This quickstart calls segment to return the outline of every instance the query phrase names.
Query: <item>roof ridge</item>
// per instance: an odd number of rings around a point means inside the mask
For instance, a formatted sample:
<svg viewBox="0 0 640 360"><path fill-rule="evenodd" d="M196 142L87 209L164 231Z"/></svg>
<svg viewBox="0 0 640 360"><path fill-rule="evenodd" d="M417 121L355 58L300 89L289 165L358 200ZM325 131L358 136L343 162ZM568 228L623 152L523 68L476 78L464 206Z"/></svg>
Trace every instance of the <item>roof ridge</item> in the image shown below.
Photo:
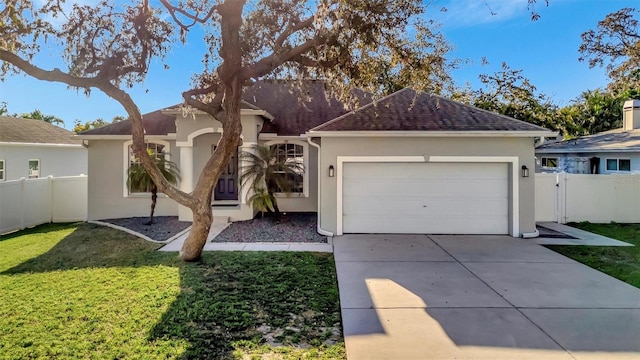
<svg viewBox="0 0 640 360"><path fill-rule="evenodd" d="M415 92L417 91L410 88L406 87L376 100L374 100L364 105L346 113L334 119L328 121L313 128L308 130L307 132L316 131L320 130L321 128L342 120L346 117L354 114L360 111L367 109L368 107L375 106L379 103L388 99L406 90L411 90Z"/></svg>

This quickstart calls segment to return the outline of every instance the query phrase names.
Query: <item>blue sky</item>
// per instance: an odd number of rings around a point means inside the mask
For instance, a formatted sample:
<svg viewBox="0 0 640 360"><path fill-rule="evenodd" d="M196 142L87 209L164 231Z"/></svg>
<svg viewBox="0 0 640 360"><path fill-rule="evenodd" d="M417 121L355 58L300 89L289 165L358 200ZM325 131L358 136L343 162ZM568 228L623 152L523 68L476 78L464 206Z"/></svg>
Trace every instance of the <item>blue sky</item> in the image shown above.
<svg viewBox="0 0 640 360"><path fill-rule="evenodd" d="M624 7L638 6L637 0L551 0L548 7L544 5L544 0L539 0L536 9L541 15L540 21L531 22L526 0L431 0L427 14L442 23L442 30L446 37L456 48L451 55L469 60L468 64L453 73L453 77L460 86L469 83L475 88L479 87L478 75L484 73L495 73L505 60L513 69L522 69L524 73L539 90L548 95L557 103L563 105L575 98L583 91L605 86L607 82L605 71L599 68L589 69L587 64L578 62L581 33L592 28L609 13ZM117 103L95 90L89 98L60 84L45 83L22 76L11 76L0 84L0 101L6 102L11 113L29 112L37 108L46 114L56 115L65 121L65 127L72 128L74 119L86 121L102 118L107 120L125 113ZM133 89L131 93L143 113L181 102L181 92L187 89L191 75L199 70L202 51L195 42L174 47L168 59L170 70L165 71L156 63L145 83ZM47 56L55 51L49 50L38 58L39 65L50 69L61 64ZM480 64L483 57L489 61L488 65ZM446 6L447 12L439 11Z"/></svg>

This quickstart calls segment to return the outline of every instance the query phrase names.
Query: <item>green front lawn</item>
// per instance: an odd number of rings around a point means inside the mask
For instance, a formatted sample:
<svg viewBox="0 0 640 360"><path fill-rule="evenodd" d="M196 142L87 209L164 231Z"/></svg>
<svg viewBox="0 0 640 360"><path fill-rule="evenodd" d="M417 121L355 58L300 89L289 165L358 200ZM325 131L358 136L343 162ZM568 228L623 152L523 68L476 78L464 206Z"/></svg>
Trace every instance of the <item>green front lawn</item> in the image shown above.
<svg viewBox="0 0 640 360"><path fill-rule="evenodd" d="M56 358L117 359L172 359L241 359L337 359L346 358L341 335L333 334L340 326L338 295L333 257L327 254L266 252L262 253L221 252L205 254L201 262L186 264L178 260L175 253L160 253L157 246L118 231L89 224L52 224L5 236L0 239L0 359ZM269 346L265 338L276 344Z"/></svg>
<svg viewBox="0 0 640 360"><path fill-rule="evenodd" d="M636 287L640 288L640 224L621 224L617 223L603 224L596 224L586 222L582 223L570 223L568 225L635 245L634 247L612 247L590 246L546 246L549 248L564 255L628 283Z"/></svg>

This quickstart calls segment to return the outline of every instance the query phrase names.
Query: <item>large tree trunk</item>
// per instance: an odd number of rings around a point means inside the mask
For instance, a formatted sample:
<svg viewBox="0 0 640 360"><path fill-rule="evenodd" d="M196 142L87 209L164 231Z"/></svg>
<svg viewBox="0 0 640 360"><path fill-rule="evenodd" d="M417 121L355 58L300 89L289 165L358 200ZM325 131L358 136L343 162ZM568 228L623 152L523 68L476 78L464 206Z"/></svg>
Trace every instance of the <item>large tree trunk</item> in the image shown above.
<svg viewBox="0 0 640 360"><path fill-rule="evenodd" d="M199 202L195 208L192 208L193 214L193 222L188 237L185 241L180 252L180 257L185 261L196 261L200 258L210 230L212 222L212 214L210 202L210 196L207 202Z"/></svg>
<svg viewBox="0 0 640 360"><path fill-rule="evenodd" d="M245 1L223 2L218 9L221 19L221 31L222 45L219 53L224 60L217 73L223 85L224 96L222 102L221 111L216 113L214 117L222 123L223 130L221 138L212 156L207 162L202 171L191 195L190 207L193 213L193 221L191 230L180 252L180 257L185 261L196 261L201 257L202 251L206 242L213 218L211 206L211 198L214 187L221 172L227 165L232 155L238 148L242 131L241 116L241 108L242 88L245 81L239 75L239 70L242 66L242 55L239 30L242 25L242 11Z"/></svg>
<svg viewBox="0 0 640 360"><path fill-rule="evenodd" d="M153 223L153 218L157 201L157 187L154 186L151 190L151 199L150 216L147 225L152 225Z"/></svg>

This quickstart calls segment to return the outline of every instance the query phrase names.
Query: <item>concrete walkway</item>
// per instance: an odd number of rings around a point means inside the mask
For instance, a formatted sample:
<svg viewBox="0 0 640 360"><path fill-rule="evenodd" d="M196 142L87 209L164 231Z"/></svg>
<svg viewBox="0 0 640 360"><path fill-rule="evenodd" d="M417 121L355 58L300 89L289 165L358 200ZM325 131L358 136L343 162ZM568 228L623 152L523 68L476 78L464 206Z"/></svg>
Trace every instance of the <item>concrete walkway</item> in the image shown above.
<svg viewBox="0 0 640 360"><path fill-rule="evenodd" d="M234 242L230 243L212 242L213 239L218 235L229 225L226 221L218 220L214 218L204 249L204 251L284 251L307 252L320 252L333 253L333 248L331 240L327 243L286 243L280 242L272 243L268 242L244 243ZM172 252L180 250L189 233L187 232L170 243L159 249L158 251L163 251Z"/></svg>
<svg viewBox="0 0 640 360"><path fill-rule="evenodd" d="M535 242L542 245L578 245L601 246L634 246L628 243L606 237L562 224L551 222L541 222L537 224L543 227L574 237L576 239L554 238L546 238L542 236L534 239Z"/></svg>
<svg viewBox="0 0 640 360"><path fill-rule="evenodd" d="M579 359L640 359L640 290L527 240L503 236L349 235L335 238L334 243L345 339L348 359Z"/></svg>

